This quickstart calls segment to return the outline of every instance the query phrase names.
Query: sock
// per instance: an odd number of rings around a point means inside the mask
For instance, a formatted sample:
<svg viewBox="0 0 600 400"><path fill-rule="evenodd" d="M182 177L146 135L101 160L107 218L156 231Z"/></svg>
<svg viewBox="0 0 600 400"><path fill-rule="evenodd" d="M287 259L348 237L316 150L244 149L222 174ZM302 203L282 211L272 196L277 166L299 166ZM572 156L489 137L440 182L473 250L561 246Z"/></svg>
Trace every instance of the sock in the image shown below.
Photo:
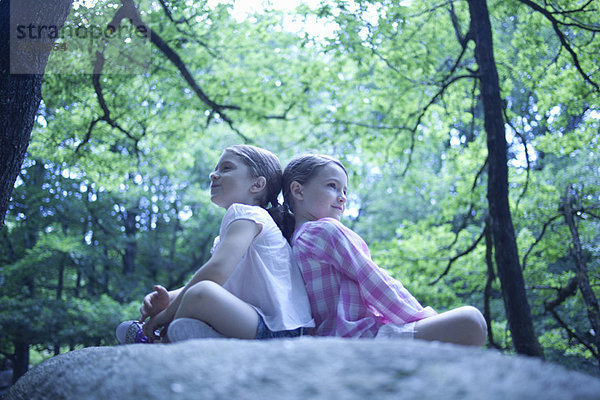
<svg viewBox="0 0 600 400"><path fill-rule="evenodd" d="M224 338L226 337L217 332L207 324L199 320L190 318L179 318L172 321L169 325L167 331L167 336L170 342L174 342L199 338Z"/></svg>

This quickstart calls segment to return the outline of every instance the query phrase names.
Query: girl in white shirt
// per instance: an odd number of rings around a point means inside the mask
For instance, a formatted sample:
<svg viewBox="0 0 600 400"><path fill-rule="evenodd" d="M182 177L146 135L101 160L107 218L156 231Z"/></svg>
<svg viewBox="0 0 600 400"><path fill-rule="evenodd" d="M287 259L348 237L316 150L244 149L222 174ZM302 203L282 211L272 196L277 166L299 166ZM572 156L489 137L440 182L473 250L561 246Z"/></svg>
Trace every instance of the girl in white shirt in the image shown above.
<svg viewBox="0 0 600 400"><path fill-rule="evenodd" d="M279 160L272 152L253 146L239 145L225 148L211 177L211 201L227 210L221 224L219 237L215 240L211 258L201 267L184 287L169 292L160 285L153 286L155 291L145 296L139 322L124 323L116 332L120 342L153 341L157 339L156 330L167 326L167 337L171 342L196 337L227 337L245 339L262 339L299 336L304 328L314 326L306 292L300 272L291 262L291 248L273 219L280 221L280 227L284 225L281 220L285 216L277 202L282 180L282 172ZM267 212L266 207L269 203L272 207ZM148 317L149 321L139 328Z"/></svg>

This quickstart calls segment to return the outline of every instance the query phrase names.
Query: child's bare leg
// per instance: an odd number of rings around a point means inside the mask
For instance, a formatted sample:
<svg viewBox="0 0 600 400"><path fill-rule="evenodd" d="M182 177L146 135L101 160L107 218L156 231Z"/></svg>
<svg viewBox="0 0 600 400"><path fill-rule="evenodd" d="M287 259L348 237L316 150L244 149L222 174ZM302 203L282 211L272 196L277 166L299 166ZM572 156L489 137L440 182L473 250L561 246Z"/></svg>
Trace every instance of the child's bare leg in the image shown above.
<svg viewBox="0 0 600 400"><path fill-rule="evenodd" d="M229 292L217 283L210 281L201 281L187 290L175 315L174 319L181 318L192 318L200 320L210 325L217 331L227 337L246 339L255 339L259 316L255 309Z"/></svg>
<svg viewBox="0 0 600 400"><path fill-rule="evenodd" d="M477 308L469 306L461 307L418 321L415 326L415 339L446 342L464 345L481 346L485 343L487 335L487 326L484 317Z"/></svg>

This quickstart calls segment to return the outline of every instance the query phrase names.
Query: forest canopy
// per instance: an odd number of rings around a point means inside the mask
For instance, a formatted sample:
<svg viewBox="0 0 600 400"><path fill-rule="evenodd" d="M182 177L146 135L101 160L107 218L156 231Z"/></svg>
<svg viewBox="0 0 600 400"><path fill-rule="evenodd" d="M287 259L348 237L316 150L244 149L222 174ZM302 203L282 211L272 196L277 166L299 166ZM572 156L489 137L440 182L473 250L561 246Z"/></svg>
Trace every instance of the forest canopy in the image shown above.
<svg viewBox="0 0 600 400"><path fill-rule="evenodd" d="M112 331L120 320L136 318L141 299L157 282L169 288L180 287L207 258L224 211L210 203L208 176L226 145L245 143L262 146L278 154L283 164L299 153L320 152L340 158L349 170L348 208L342 221L366 239L375 261L403 283L421 303L442 311L468 303L481 309L489 325L488 347L537 356L598 375L599 360L600 228L600 1L490 0L486 1L330 0L277 8L277 1L246 9L228 2L177 0L74 0L61 33L56 36L43 79L41 103L37 111L27 153L15 183L0 242L0 365L25 363L82 346L116 344ZM39 30L20 28L27 38ZM486 20L491 34L486 46Z"/></svg>

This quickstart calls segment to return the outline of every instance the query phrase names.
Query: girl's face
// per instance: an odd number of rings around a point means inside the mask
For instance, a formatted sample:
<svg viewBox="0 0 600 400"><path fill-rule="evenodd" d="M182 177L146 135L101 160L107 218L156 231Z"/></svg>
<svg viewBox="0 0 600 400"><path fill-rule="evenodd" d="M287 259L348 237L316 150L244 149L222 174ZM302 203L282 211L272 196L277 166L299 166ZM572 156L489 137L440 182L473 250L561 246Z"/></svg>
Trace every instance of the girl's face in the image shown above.
<svg viewBox="0 0 600 400"><path fill-rule="evenodd" d="M307 182L299 188L301 197L301 208L302 218L308 221L329 217L339 221L345 209L347 188L347 176L343 169L335 163L331 162L320 168L316 174Z"/></svg>
<svg viewBox="0 0 600 400"><path fill-rule="evenodd" d="M253 190L253 185L255 180L251 176L251 169L244 163L240 157L229 151L224 151L217 164L214 171L210 173L209 177L211 181L210 192L211 190L211 202L226 209L233 203L249 204L251 205L255 203L255 194Z"/></svg>

